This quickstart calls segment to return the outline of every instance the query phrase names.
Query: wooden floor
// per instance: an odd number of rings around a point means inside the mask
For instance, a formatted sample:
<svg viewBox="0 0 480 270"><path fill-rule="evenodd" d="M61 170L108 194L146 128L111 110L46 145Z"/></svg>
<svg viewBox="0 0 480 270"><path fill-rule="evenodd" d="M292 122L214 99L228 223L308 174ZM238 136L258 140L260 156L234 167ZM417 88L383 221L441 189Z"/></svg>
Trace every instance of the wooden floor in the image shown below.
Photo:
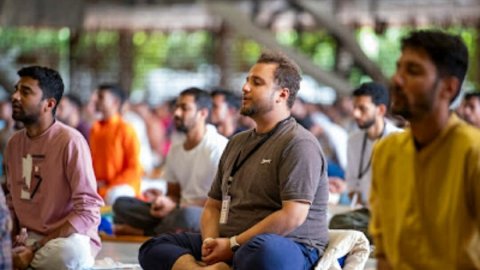
<svg viewBox="0 0 480 270"><path fill-rule="evenodd" d="M118 269L137 270L141 270L141 268L138 264L138 250L141 244L140 243L130 242L108 241L104 241L102 249L97 257L97 262L95 270L106 269ZM370 258L365 267L365 270L374 270L376 266L375 260ZM107 268L105 267L100 267L102 261L105 266L105 262L110 260L105 258L109 258L117 264ZM126 267L122 267L123 264Z"/></svg>
<svg viewBox="0 0 480 270"><path fill-rule="evenodd" d="M97 255L95 267L92 269L126 269L137 270L141 269L138 263L138 250L141 244L142 243L129 242L107 241L103 241L101 252Z"/></svg>
<svg viewBox="0 0 480 270"><path fill-rule="evenodd" d="M96 259L96 264L93 270L108 269L119 269L142 270L138 263L138 252L140 245L148 239L147 237L137 236L115 236L102 235L102 249ZM340 213L349 210L348 207L337 206L330 210L332 214ZM376 266L375 259L369 259L364 269L367 270L374 270Z"/></svg>

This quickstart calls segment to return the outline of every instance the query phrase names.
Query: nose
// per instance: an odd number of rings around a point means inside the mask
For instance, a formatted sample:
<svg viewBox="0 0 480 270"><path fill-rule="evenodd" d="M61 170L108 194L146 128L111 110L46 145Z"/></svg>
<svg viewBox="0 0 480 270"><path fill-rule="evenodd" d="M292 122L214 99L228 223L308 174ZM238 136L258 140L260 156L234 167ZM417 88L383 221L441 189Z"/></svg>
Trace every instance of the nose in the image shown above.
<svg viewBox="0 0 480 270"><path fill-rule="evenodd" d="M396 86L403 85L403 79L399 71L398 70L392 75L391 82L392 86Z"/></svg>
<svg viewBox="0 0 480 270"><path fill-rule="evenodd" d="M243 92L245 93L250 91L251 90L248 82L245 82L242 88L242 92Z"/></svg>
<svg viewBox="0 0 480 270"><path fill-rule="evenodd" d="M182 113L182 111L180 107L178 107L174 109L174 117L180 117Z"/></svg>
<svg viewBox="0 0 480 270"><path fill-rule="evenodd" d="M361 115L360 110L358 108L354 108L353 111L353 116L355 119L359 119Z"/></svg>
<svg viewBox="0 0 480 270"><path fill-rule="evenodd" d="M12 93L11 97L11 101L18 100L19 98L19 94L17 90L16 90Z"/></svg>

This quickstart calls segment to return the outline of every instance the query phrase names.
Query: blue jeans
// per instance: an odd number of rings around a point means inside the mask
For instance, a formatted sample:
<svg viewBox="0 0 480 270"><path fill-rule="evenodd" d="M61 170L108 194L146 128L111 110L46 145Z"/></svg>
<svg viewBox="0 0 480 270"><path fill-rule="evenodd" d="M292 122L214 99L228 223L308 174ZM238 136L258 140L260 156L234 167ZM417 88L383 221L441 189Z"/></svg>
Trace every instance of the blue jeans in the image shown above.
<svg viewBox="0 0 480 270"><path fill-rule="evenodd" d="M257 236L241 246L235 253L231 263L234 270L249 270L253 269L260 270L312 270L320 257L317 249L295 242L290 239L274 234L262 234ZM164 234L158 237L150 239L141 246L139 252L139 260L140 264L144 270L162 269L170 270L179 257L186 254L190 254L197 260L201 260L201 250L202 240L200 234L188 233L182 233L178 234Z"/></svg>

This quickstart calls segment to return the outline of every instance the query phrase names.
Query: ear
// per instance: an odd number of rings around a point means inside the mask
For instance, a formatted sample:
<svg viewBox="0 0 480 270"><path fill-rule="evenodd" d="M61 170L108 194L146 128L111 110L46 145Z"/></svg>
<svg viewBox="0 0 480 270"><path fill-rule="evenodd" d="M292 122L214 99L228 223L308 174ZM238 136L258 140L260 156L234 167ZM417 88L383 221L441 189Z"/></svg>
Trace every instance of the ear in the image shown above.
<svg viewBox="0 0 480 270"><path fill-rule="evenodd" d="M442 79L444 86L441 93L441 96L447 100L448 100L448 102L452 101L453 97L457 95L458 91L460 91L460 83L459 79L453 76L449 76Z"/></svg>
<svg viewBox="0 0 480 270"><path fill-rule="evenodd" d="M290 90L287 88L281 88L279 91L277 102L277 103L281 101L283 101L287 102L288 99L290 95Z"/></svg>
<svg viewBox="0 0 480 270"><path fill-rule="evenodd" d="M198 110L198 112L200 115L201 116L206 119L207 119L209 114L209 110L207 108L203 108L203 109Z"/></svg>
<svg viewBox="0 0 480 270"><path fill-rule="evenodd" d="M48 98L47 101L46 108L51 111L52 111L55 106L56 106L57 102L55 99L56 98L51 97L53 98Z"/></svg>
<svg viewBox="0 0 480 270"><path fill-rule="evenodd" d="M382 104L379 104L377 107L379 114L381 114L383 117L386 113L387 109L386 105Z"/></svg>

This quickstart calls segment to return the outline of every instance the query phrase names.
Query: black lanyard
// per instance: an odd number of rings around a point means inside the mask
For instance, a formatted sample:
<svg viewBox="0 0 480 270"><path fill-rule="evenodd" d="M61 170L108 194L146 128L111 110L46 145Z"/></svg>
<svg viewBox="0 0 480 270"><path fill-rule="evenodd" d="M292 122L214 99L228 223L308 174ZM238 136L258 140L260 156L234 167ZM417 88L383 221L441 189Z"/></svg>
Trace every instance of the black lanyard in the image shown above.
<svg viewBox="0 0 480 270"><path fill-rule="evenodd" d="M288 121L291 117L287 117L287 118L277 123L275 127L262 138L246 155L241 161L240 158L242 151L238 153L234 163L228 179L227 186L226 194L228 194L228 192L233 181L233 178L240 168L267 140L273 136L273 135L279 128L284 122Z"/></svg>
<svg viewBox="0 0 480 270"><path fill-rule="evenodd" d="M367 138L368 137L366 132L365 132L362 146L361 155L359 165L357 178L360 179L362 178L369 169L371 165L371 154L369 160L366 167L364 168L363 169L364 157L366 148Z"/></svg>
<svg viewBox="0 0 480 270"><path fill-rule="evenodd" d="M372 155L370 154L368 162L365 168L363 168L364 158L366 149L366 145L368 137L367 132L365 132L362 146L361 154L358 171L357 179L359 179L359 180L367 173L371 166ZM384 119L384 124L383 129L381 135L377 138L380 138L384 136L385 133L386 123Z"/></svg>

